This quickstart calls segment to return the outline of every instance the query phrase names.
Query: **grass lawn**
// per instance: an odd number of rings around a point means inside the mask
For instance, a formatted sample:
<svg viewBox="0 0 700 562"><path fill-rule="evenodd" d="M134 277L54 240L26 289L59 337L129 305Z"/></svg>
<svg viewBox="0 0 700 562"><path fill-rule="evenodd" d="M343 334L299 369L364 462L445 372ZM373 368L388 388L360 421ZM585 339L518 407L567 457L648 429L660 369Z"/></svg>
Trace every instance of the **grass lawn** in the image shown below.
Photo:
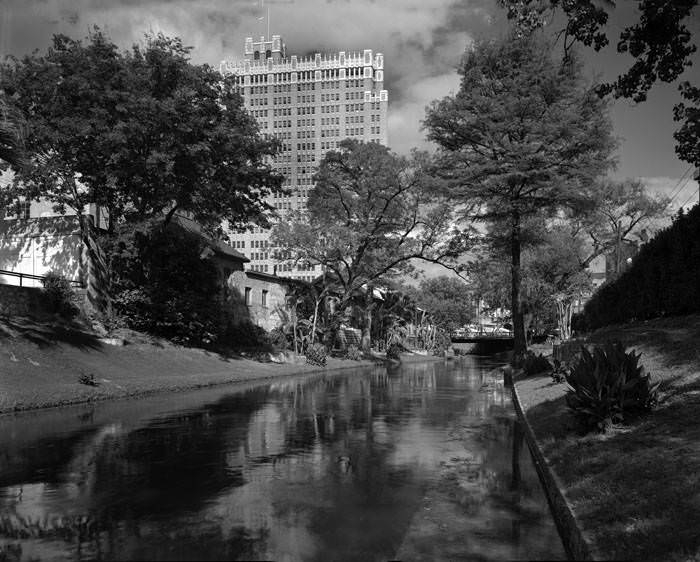
<svg viewBox="0 0 700 562"><path fill-rule="evenodd" d="M0 318L0 414L36 408L151 394L156 392L182 390L235 382L319 371L324 369L303 363L285 363L263 362L246 356L233 354L225 355L200 349L182 347L134 333L128 333L129 344L124 346L107 345L95 335L76 326L57 322L42 322L23 317ZM357 367L373 365L372 360L354 361L328 357L327 369ZM95 386L80 383L81 376L89 377L94 376Z"/></svg>
<svg viewBox="0 0 700 562"><path fill-rule="evenodd" d="M579 435L574 421L565 404L565 384L553 384L549 376L521 380L517 384L523 407L543 450L566 489L565 493L586 534L592 539L593 547L603 559L700 561L700 315L677 318L669 318L605 328L593 334L588 341L595 343L617 340L642 353L641 362L654 380L662 380L660 404L654 412L603 434Z"/></svg>

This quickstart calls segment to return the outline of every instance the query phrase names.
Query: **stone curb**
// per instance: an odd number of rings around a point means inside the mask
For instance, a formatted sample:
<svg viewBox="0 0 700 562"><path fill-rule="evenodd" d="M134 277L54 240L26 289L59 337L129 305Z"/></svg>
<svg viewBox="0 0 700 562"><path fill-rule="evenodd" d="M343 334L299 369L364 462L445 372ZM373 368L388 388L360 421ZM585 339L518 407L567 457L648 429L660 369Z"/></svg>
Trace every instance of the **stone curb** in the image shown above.
<svg viewBox="0 0 700 562"><path fill-rule="evenodd" d="M533 461L546 495L556 525L569 560L603 560L582 530L581 526L563 492L564 487L552 469L541 449L533 431L524 413L516 387L517 379L511 384L513 404L519 421L522 425L524 435L531 453Z"/></svg>

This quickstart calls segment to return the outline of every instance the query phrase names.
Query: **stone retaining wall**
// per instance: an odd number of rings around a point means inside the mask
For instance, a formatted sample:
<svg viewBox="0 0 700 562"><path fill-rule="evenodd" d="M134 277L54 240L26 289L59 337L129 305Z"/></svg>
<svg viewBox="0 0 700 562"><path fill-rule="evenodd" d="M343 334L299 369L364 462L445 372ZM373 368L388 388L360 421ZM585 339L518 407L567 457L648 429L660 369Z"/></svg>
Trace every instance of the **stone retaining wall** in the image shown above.
<svg viewBox="0 0 700 562"><path fill-rule="evenodd" d="M512 397L518 420L522 427L525 439L530 450L534 464L548 500L553 517L569 559L574 560L602 560L600 556L584 533L572 509L563 492L563 486L549 464L541 449L522 407L518 393L515 380L512 386Z"/></svg>
<svg viewBox="0 0 700 562"><path fill-rule="evenodd" d="M30 287L22 287L11 285L0 284L0 315L5 315L9 316L18 315L31 315L43 311L43 305L41 289Z"/></svg>

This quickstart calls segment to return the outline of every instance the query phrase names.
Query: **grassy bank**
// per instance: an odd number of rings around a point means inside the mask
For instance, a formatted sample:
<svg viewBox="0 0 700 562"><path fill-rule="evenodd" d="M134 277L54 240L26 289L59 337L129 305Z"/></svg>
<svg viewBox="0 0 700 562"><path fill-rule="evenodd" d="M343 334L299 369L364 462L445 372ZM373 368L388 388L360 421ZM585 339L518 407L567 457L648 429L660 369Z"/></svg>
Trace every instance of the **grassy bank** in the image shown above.
<svg viewBox="0 0 700 562"><path fill-rule="evenodd" d="M642 354L641 362L654 379L662 381L660 405L652 414L603 434L578 435L574 421L565 404L566 385L553 383L549 376L527 378L516 383L523 407L545 455L565 488L565 494L593 547L603 559L627 560L700 560L700 315L678 318L669 318L605 328L592 335L588 341L596 343L617 339Z"/></svg>
<svg viewBox="0 0 700 562"><path fill-rule="evenodd" d="M123 346L107 344L95 334L58 323L40 323L27 318L0 318L0 413L152 394L158 392L186 390L236 382L315 372L324 369L301 362L293 363L281 363L267 362L237 354L223 354L192 348L187 348L133 334L128 335L128 344ZM373 360L355 361L329 358L326 369L350 368L373 365ZM90 379L94 380L95 385L85 384Z"/></svg>

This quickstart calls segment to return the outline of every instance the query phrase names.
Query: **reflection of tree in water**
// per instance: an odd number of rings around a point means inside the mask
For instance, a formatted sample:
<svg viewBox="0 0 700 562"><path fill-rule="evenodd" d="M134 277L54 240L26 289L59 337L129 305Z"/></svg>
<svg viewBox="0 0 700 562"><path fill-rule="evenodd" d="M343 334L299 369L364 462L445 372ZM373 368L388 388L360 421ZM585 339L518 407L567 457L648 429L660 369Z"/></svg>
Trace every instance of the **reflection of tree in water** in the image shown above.
<svg viewBox="0 0 700 562"><path fill-rule="evenodd" d="M356 553L359 559L392 557L421 501L427 484L410 459L394 457L406 428L422 427L418 437L458 426L463 418L470 424L457 438L474 441L477 451L454 470L464 470L454 481L465 509L482 507L490 493L506 508L510 496L510 429L502 387L483 392L475 392L483 382L473 373L454 375L454 368L441 363L405 366L402 371L328 376L279 383L228 396L203 407L160 417L135 430L104 426L63 438L61 455L52 459L60 464L48 481L54 503L37 503L35 513L43 511L41 517L21 515L21 509L0 520L0 535L15 539L31 535L61 541L84 558L200 558L205 555L235 559L276 557L273 545L284 545L307 560L328 552ZM507 523L494 524L503 533Z"/></svg>

